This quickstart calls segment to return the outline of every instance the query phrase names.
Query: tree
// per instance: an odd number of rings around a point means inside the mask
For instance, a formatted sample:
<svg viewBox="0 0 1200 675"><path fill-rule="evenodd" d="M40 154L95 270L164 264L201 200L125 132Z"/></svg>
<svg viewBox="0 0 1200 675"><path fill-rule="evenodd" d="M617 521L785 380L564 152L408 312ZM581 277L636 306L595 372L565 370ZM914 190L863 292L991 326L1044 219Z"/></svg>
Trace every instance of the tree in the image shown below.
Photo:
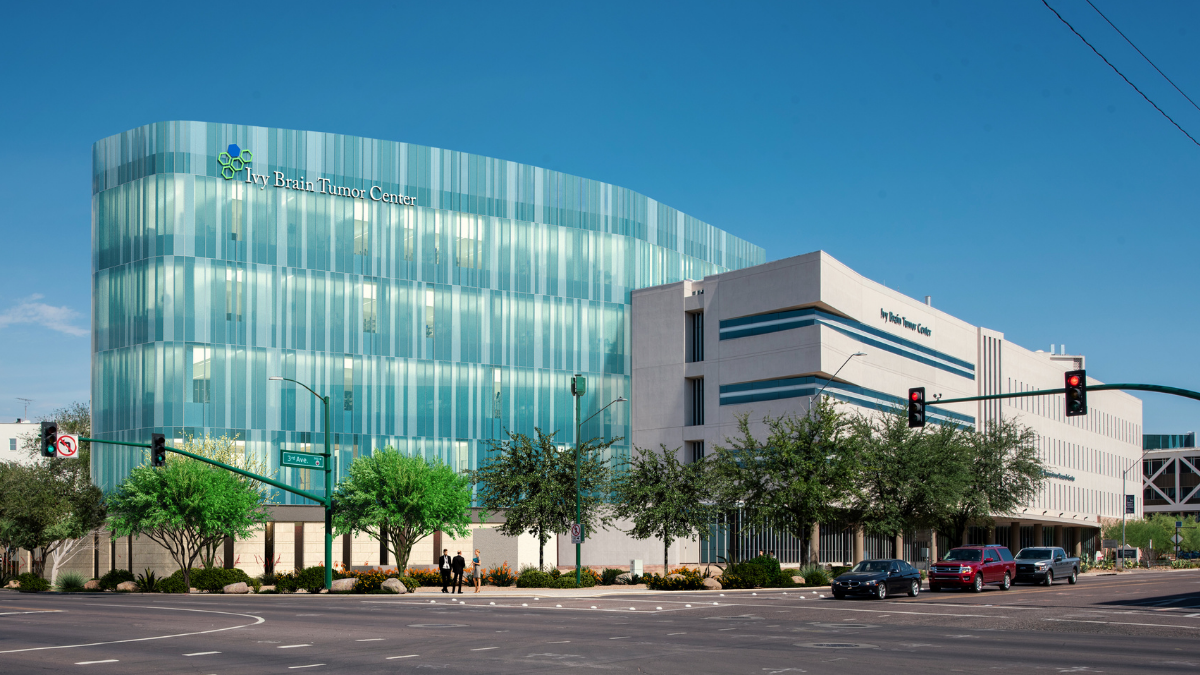
<svg viewBox="0 0 1200 675"><path fill-rule="evenodd" d="M802 540L810 524L836 520L854 498L860 463L848 419L828 397L820 397L806 416L763 417L768 436L761 441L751 434L748 415L738 417L738 437L729 440L730 448L717 446L711 462L717 503L726 513L743 509L742 529L774 527Z"/></svg>
<svg viewBox="0 0 1200 675"><path fill-rule="evenodd" d="M413 545L439 529L457 538L469 535L471 497L468 476L456 474L452 468L442 463L431 464L421 457L406 457L390 447L367 456L359 456L350 466L349 477L338 485L333 495L335 533L364 532L377 539L382 535L400 570L406 569Z"/></svg>
<svg viewBox="0 0 1200 675"><path fill-rule="evenodd" d="M32 572L44 575L46 563L53 557L49 580L53 583L61 566L84 547L85 537L104 523L104 505L102 492L90 482L90 443L82 442L76 457L68 459L40 457L40 436L28 433L22 440L22 447L31 457L31 463L24 465L10 464L4 469L0 497L0 531L6 532L6 547L42 551L41 557L31 556ZM50 419L56 422L60 432L87 436L90 432L90 410L86 404L77 402L51 413Z"/></svg>
<svg viewBox="0 0 1200 675"><path fill-rule="evenodd" d="M931 526L957 502L963 486L964 473L960 469L965 445L959 441L960 429L953 425L937 425L916 429L910 428L904 409L896 408L877 415L858 415L852 420L853 437L857 445L861 465L856 493L850 509L868 532L892 536L914 529Z"/></svg>
<svg viewBox="0 0 1200 675"><path fill-rule="evenodd" d="M1170 538L1176 534L1175 522L1182 521L1184 525L1179 532L1183 538L1180 549L1185 551L1200 550L1200 530L1193 519L1170 514L1156 513L1147 515L1139 519L1126 519L1125 524L1125 541L1128 546L1149 550L1153 541L1153 550L1157 552L1173 552L1175 547ZM1116 540L1119 546L1122 539L1122 523L1118 518L1103 525L1103 538Z"/></svg>
<svg viewBox="0 0 1200 675"><path fill-rule="evenodd" d="M508 431L509 441L491 444L488 458L470 477L478 487L477 498L481 506L480 521L486 520L489 512L504 511L505 521L496 529L503 534L516 537L527 531L539 540L539 568L544 567L544 547L552 534L565 534L576 519L576 494L575 453L573 449L560 449L554 442L554 433L546 434L536 428L534 437ZM603 455L619 438L603 442L592 439L579 446L579 466L582 524L589 533L612 522L605 500L611 481L611 468Z"/></svg>
<svg viewBox="0 0 1200 675"><path fill-rule="evenodd" d="M632 520L633 526L627 533L637 539L661 537L664 547L664 575L668 567L668 548L675 539L696 537L700 529L709 527L712 516L709 491L709 477L703 460L685 464L678 461L677 451L670 451L663 445L660 453L642 449L635 449L636 454L615 477L612 490L615 517Z"/></svg>
<svg viewBox="0 0 1200 675"><path fill-rule="evenodd" d="M144 465L136 468L107 498L110 530L117 536L142 535L163 546L183 571L185 584L190 585L190 571L202 552L227 537L245 538L268 519L262 492L250 482L224 469L170 455L164 467L154 468Z"/></svg>
<svg viewBox="0 0 1200 675"><path fill-rule="evenodd" d="M1029 502L1040 490L1044 480L1045 467L1038 457L1034 432L1012 419L1001 418L988 424L984 431L966 430L957 435L959 449L947 453L946 462L953 462L960 475L961 487L956 500L934 517L938 530L953 536L952 542L961 542L970 523L992 523L992 514L1014 513L1020 506Z"/></svg>

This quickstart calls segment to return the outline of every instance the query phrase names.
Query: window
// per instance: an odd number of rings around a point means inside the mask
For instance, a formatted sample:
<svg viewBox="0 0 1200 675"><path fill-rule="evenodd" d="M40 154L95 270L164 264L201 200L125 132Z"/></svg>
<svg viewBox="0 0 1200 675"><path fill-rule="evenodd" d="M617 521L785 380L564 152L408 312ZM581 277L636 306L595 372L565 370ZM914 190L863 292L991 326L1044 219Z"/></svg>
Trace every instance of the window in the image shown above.
<svg viewBox="0 0 1200 675"><path fill-rule="evenodd" d="M492 407L491 417L499 419L501 416L501 394L502 390L501 373L501 368L493 368Z"/></svg>
<svg viewBox="0 0 1200 675"><path fill-rule="evenodd" d="M401 209L401 216L402 221L401 225L402 229L403 251L404 259L410 261L414 259L414 240L413 209Z"/></svg>
<svg viewBox="0 0 1200 675"><path fill-rule="evenodd" d="M997 549L1000 556L1001 560L1006 561L1011 561L1014 559L1011 551L1007 548L1002 547Z"/></svg>
<svg viewBox="0 0 1200 675"><path fill-rule="evenodd" d="M425 303L426 307L425 316L426 338L433 338L435 330L435 294L433 289L427 288L425 294Z"/></svg>
<svg viewBox="0 0 1200 675"><path fill-rule="evenodd" d="M241 321L243 317L244 277L245 272L241 270L235 270L226 268L226 317L228 321Z"/></svg>
<svg viewBox="0 0 1200 675"><path fill-rule="evenodd" d="M462 440L457 440L454 446L454 464L455 470L459 473L465 473L469 468L469 445L468 441Z"/></svg>
<svg viewBox="0 0 1200 675"><path fill-rule="evenodd" d="M695 463L703 460L705 454L704 441L693 441L687 443L689 451L690 462Z"/></svg>
<svg viewBox="0 0 1200 675"><path fill-rule="evenodd" d="M9 451L17 451L17 439L12 437L9 441Z"/></svg>
<svg viewBox="0 0 1200 675"><path fill-rule="evenodd" d="M368 213L369 215L369 205L362 202L354 202L354 255L369 255L369 244L370 234Z"/></svg>
<svg viewBox="0 0 1200 675"><path fill-rule="evenodd" d="M690 392L690 402L688 413L687 426L704 425L704 378L696 378L688 380Z"/></svg>
<svg viewBox="0 0 1200 675"><path fill-rule="evenodd" d="M694 312L687 315L686 335L687 343L687 347L686 362L700 362L704 360L704 333L703 329L704 323L704 316L703 312Z"/></svg>
<svg viewBox="0 0 1200 675"><path fill-rule="evenodd" d="M212 349L203 347L192 347L192 403L209 403L211 399L211 367Z"/></svg>
<svg viewBox="0 0 1200 675"><path fill-rule="evenodd" d="M457 239L455 251L456 265L460 267L471 268L481 268L480 259L481 255L481 225L476 217L470 216L461 216L458 225Z"/></svg>
<svg viewBox="0 0 1200 675"><path fill-rule="evenodd" d="M230 185L231 189L230 200L230 220L229 225L230 239L233 241L241 241L243 238L244 224L244 187L242 183L235 182Z"/></svg>
<svg viewBox="0 0 1200 675"><path fill-rule="evenodd" d="M354 410L354 359L348 357L344 359L344 366L343 370L344 378L344 411L350 411Z"/></svg>
<svg viewBox="0 0 1200 675"><path fill-rule="evenodd" d="M363 331L367 333L377 333L377 284L374 282L364 282L362 293L362 309Z"/></svg>

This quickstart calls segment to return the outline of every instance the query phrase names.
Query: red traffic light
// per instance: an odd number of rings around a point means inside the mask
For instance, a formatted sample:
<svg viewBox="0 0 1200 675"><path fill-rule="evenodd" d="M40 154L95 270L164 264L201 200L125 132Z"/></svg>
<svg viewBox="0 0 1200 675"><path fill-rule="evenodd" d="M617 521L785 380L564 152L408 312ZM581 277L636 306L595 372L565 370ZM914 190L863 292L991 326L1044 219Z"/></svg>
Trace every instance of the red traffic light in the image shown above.
<svg viewBox="0 0 1200 675"><path fill-rule="evenodd" d="M916 391L914 391L909 394L912 401L919 401L921 397L920 398L920 393Z"/></svg>
<svg viewBox="0 0 1200 675"><path fill-rule="evenodd" d="M1072 386L1072 387L1080 385L1080 377L1077 375L1070 375L1067 380L1068 386Z"/></svg>

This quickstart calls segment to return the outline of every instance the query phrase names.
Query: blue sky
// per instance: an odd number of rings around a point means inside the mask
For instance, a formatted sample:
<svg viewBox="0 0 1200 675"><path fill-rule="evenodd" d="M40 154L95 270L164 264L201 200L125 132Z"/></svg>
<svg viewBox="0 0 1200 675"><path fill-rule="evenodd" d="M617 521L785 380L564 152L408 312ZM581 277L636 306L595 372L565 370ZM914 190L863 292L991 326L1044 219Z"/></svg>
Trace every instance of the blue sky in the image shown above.
<svg viewBox="0 0 1200 675"><path fill-rule="evenodd" d="M1087 355L1090 374L1103 380L1159 383L1200 390L1200 366L1190 348L1200 330L1196 268L1200 149L1167 122L1037 0L989 3L916 0L872 3L427 3L382 7L329 3L15 3L0 26L0 53L6 66L0 108L0 254L5 282L0 301L0 420L24 414L19 397L32 398L31 416L89 396L90 232L90 151L93 141L144 123L185 119L328 131L431 145L520 161L627 186L765 247L771 260L823 248L860 272L914 297L932 295L935 306L1035 350L1058 344ZM1200 3L1126 3L1092 0L1194 100L1200 101ZM1184 128L1200 139L1200 113L1162 79L1082 0L1051 0L1055 7ZM1200 402L1146 395L1145 428L1152 433L1200 430Z"/></svg>

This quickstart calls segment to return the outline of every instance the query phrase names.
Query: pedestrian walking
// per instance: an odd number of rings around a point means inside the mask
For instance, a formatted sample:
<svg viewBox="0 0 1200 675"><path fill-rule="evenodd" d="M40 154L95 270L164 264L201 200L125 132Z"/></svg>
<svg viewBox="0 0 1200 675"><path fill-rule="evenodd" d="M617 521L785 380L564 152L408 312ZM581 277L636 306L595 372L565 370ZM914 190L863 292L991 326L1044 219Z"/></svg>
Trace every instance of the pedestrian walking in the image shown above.
<svg viewBox="0 0 1200 675"><path fill-rule="evenodd" d="M452 558L448 554L448 549L443 549L443 553L439 559L438 565L443 584L442 589L442 593L449 593L448 586L451 581L451 574Z"/></svg>
<svg viewBox="0 0 1200 675"><path fill-rule="evenodd" d="M460 549L452 560L453 581L451 587L452 594L456 586L458 594L462 594L462 584L466 562Z"/></svg>
<svg viewBox="0 0 1200 675"><path fill-rule="evenodd" d="M480 550L476 548L472 561L472 567L473 565L472 575L475 587L475 593L480 593L482 574L482 570Z"/></svg>

